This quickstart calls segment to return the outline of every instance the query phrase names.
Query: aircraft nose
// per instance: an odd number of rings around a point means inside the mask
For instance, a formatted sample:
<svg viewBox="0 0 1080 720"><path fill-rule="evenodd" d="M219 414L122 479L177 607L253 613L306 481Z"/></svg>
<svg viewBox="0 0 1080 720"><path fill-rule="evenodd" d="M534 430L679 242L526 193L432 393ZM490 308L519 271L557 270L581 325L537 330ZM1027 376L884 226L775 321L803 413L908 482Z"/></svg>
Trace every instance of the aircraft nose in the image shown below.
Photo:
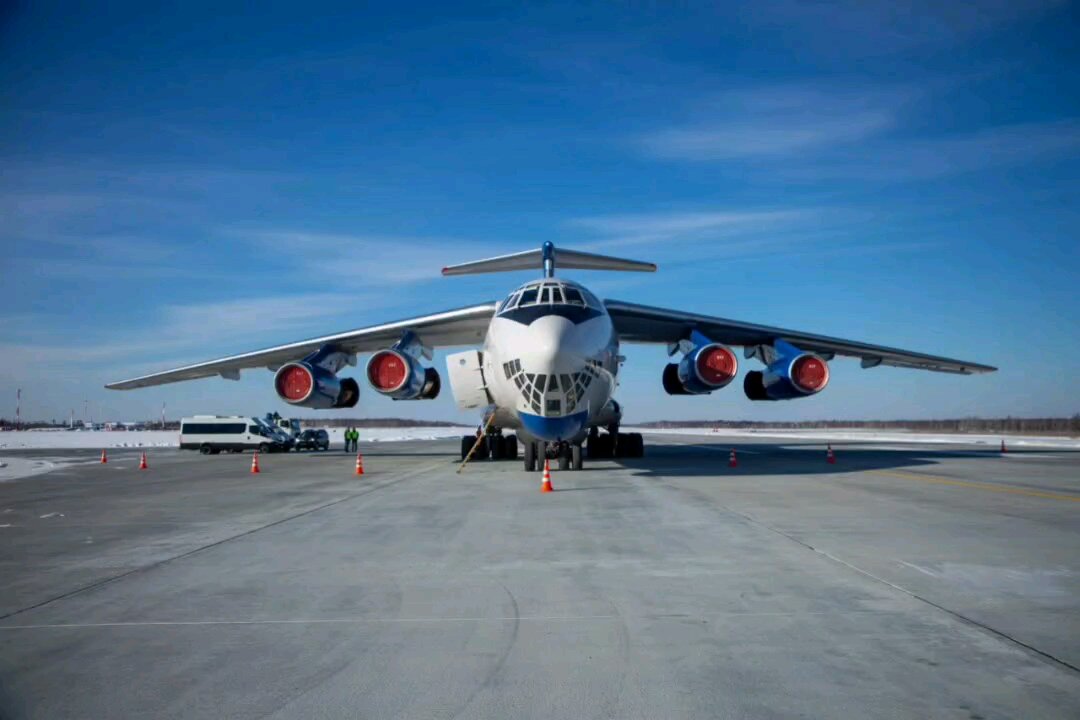
<svg viewBox="0 0 1080 720"><path fill-rule="evenodd" d="M535 438L548 441L571 440L583 432L587 421L587 406L583 404L583 378L586 362L575 344L572 336L574 324L561 316L548 316L537 319L530 327L528 347L521 353L522 381L520 388L522 396L517 412L524 430Z"/></svg>
<svg viewBox="0 0 1080 720"><path fill-rule="evenodd" d="M528 337L528 346L522 354L523 360L535 372L551 373L566 372L572 369L570 365L576 363L570 338L575 326L568 319L555 315L549 315L537 319L529 326Z"/></svg>
<svg viewBox="0 0 1080 720"><path fill-rule="evenodd" d="M519 410L518 415L522 425L527 432L538 440L551 441L570 440L576 437L584 431L588 413L584 411L565 416L545 416Z"/></svg>

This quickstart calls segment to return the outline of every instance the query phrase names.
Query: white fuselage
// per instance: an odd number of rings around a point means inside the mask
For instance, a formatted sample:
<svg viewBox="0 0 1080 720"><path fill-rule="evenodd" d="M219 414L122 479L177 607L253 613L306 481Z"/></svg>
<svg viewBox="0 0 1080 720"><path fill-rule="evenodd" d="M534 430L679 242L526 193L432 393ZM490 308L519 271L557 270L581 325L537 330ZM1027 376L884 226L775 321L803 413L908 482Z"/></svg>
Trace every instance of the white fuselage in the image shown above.
<svg viewBox="0 0 1080 720"><path fill-rule="evenodd" d="M617 335L604 305L580 285L562 279L548 278L527 283L515 291L501 304L488 329L483 349L483 373L488 393L495 408L497 426L515 428L534 439L552 441L577 441L584 437L590 426L618 424L620 411L612 401L619 361Z"/></svg>

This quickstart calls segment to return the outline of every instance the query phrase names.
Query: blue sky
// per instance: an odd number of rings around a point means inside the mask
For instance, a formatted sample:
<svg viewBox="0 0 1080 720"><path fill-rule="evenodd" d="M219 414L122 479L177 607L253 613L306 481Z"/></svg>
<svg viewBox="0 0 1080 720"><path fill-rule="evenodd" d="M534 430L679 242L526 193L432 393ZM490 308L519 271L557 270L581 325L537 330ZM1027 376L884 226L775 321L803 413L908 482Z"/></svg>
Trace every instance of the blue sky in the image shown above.
<svg viewBox="0 0 1080 720"><path fill-rule="evenodd" d="M501 297L528 273L444 279L437 272L444 264L537 247L542 241L658 262L657 275L572 273L602 296L784 326L985 362L1003 368L990 376L960 377L834 362L831 386L817 397L785 403L750 403L736 385L707 397L669 398L661 388L663 349L630 347L619 396L632 420L668 418L790 419L1074 414L1080 411L1080 88L1076 8L1064 3L999 0L969 3L678 3L431 4L385 6L268 4L252 14L214 4L109 3L96 8L28 2L0 17L0 286L0 398L0 416L12 416L16 387L24 388L24 417L65 418L88 400L94 416L132 419L168 413L284 411L265 371L250 371L239 383L211 380L122 393L101 389L106 381L244 350ZM434 402L395 403L366 391L360 414L464 420L447 393Z"/></svg>

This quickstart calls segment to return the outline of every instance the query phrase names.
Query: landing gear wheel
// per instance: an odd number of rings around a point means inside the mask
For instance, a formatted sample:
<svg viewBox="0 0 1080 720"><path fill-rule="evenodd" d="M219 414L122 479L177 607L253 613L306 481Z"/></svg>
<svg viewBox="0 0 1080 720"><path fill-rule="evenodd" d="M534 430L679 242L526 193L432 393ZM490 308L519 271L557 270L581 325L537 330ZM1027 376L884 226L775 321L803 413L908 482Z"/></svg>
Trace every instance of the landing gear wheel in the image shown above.
<svg viewBox="0 0 1080 720"><path fill-rule="evenodd" d="M524 468L526 472L533 472L537 469L536 465L537 461L537 444L533 442L526 442L524 448Z"/></svg>
<svg viewBox="0 0 1080 720"><path fill-rule="evenodd" d="M583 466L582 461L582 448L580 444L571 445L571 466L574 471L581 470Z"/></svg>
<svg viewBox="0 0 1080 720"><path fill-rule="evenodd" d="M507 436L504 448L504 459L516 460L518 456L518 440L516 435Z"/></svg>
<svg viewBox="0 0 1080 720"><path fill-rule="evenodd" d="M568 470L571 462L571 455L568 448L562 448L559 453L558 458L558 470Z"/></svg>
<svg viewBox="0 0 1080 720"><path fill-rule="evenodd" d="M461 437L461 460L464 461L476 440L475 436L470 436L466 435Z"/></svg>
<svg viewBox="0 0 1080 720"><path fill-rule="evenodd" d="M487 436L487 442L488 456L491 461L496 461L502 458L503 454L503 437L500 435L496 435L492 434Z"/></svg>

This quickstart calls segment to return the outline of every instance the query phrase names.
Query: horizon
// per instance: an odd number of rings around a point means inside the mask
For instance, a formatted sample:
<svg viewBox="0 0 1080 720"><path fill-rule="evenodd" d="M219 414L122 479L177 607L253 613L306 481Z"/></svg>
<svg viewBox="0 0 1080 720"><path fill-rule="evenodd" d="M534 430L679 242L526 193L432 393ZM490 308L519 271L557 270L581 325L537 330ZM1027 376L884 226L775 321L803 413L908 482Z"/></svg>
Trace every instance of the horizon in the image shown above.
<svg viewBox="0 0 1080 720"><path fill-rule="evenodd" d="M930 2L902 15L885 3L855 3L831 9L771 3L675 9L558 3L537 7L353 8L318 14L275 6L243 18L197 2L168 10L135 3L83 8L23 4L0 11L0 144L4 303L0 311L0 414L12 413L21 387L23 417L158 417L234 413L239 407L332 421L343 412L294 408L277 399L267 371L124 392L104 390L105 382L301 339L501 298L536 273L442 278L442 266L539 247L542 242L658 263L657 274L563 272L598 295L897 347L997 366L998 373L966 377L894 368L862 369L850 358L830 362L831 383L820 395L787 402L750 402L740 380L709 396L669 397L661 387L665 348L627 345L617 398L630 425L652 418L740 417L742 422L854 421L858 419L1069 418L1080 412L1080 329L1080 122L1074 4L1035 1L940 7ZM362 386L359 414L475 424L477 413L458 411L447 386L437 400L401 405ZM444 374L446 351L436 351L434 365Z"/></svg>

